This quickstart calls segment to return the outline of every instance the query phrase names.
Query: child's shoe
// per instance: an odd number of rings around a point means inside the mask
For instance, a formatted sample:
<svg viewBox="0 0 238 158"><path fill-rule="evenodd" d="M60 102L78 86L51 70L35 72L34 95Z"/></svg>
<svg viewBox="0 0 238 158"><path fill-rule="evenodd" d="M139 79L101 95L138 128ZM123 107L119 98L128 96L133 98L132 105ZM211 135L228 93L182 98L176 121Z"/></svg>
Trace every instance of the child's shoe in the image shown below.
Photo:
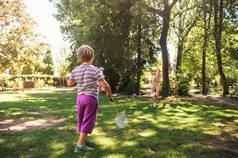
<svg viewBox="0 0 238 158"><path fill-rule="evenodd" d="M96 150L94 148L86 146L87 145L80 146L76 145L74 152L77 153L81 153L93 151Z"/></svg>

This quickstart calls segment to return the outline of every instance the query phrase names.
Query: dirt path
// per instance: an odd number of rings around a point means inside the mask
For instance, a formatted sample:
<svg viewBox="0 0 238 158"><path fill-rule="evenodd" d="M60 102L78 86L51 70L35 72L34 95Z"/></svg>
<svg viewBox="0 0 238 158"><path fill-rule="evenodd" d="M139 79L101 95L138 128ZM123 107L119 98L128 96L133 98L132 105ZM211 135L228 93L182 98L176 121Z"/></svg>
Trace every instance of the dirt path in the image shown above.
<svg viewBox="0 0 238 158"><path fill-rule="evenodd" d="M16 131L30 131L35 129L40 128L51 126L54 126L60 123L65 121L67 119L39 119L21 120L17 120L13 119L1 120L0 118L0 131L7 131L11 132ZM30 112L31 114L48 115L48 116L51 115L48 111L36 111L34 112Z"/></svg>

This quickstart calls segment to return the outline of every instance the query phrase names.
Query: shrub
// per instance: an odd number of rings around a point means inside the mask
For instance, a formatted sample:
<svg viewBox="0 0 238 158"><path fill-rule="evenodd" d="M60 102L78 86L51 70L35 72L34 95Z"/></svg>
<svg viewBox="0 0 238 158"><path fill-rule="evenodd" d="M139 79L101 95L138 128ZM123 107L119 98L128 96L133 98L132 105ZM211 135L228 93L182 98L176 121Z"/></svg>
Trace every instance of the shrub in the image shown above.
<svg viewBox="0 0 238 158"><path fill-rule="evenodd" d="M23 87L23 80L40 80L37 82L41 82L36 85L36 86L42 88L44 86L59 86L60 84L60 77L56 76L44 75L15 75L17 76L10 75L0 74L0 86L11 88L13 87L14 81L16 82L16 86L19 87ZM65 83L64 83L65 86L67 84ZM64 81L66 82L66 80Z"/></svg>
<svg viewBox="0 0 238 158"><path fill-rule="evenodd" d="M139 89L138 84L134 81L129 81L128 83L124 85L124 86L121 90L122 93L124 94L128 94L133 95L131 94L137 93L138 94L139 93Z"/></svg>
<svg viewBox="0 0 238 158"><path fill-rule="evenodd" d="M53 79L51 79L47 81L48 86L53 86L54 82Z"/></svg>
<svg viewBox="0 0 238 158"><path fill-rule="evenodd" d="M172 95L176 95L185 96L189 95L190 86L192 85L190 85L191 79L191 75L189 73L180 71L181 72L176 72L176 74L173 78L172 76L170 80L171 85L170 88L171 88L170 90Z"/></svg>
<svg viewBox="0 0 238 158"><path fill-rule="evenodd" d="M7 83L7 87L9 88L13 88L14 82L15 81L12 81L8 80Z"/></svg>
<svg viewBox="0 0 238 158"><path fill-rule="evenodd" d="M37 83L36 87L39 88L40 88L44 87L45 83L46 82L42 79L39 79L37 82Z"/></svg>

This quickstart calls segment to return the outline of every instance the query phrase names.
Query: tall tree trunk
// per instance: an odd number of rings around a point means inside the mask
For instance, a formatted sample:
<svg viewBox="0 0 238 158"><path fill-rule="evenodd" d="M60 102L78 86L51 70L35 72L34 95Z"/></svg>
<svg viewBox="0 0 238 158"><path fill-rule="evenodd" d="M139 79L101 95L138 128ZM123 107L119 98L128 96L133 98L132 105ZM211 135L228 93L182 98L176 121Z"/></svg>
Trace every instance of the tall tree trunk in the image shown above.
<svg viewBox="0 0 238 158"><path fill-rule="evenodd" d="M137 84L138 88L140 87L140 83L142 72L143 65L141 57L141 42L142 34L141 30L142 32L141 28L142 30L141 26L142 28L141 23L141 19L140 21L138 26L138 30L137 45L137 54L138 52L137 61L137 69L138 67L137 72ZM141 16L139 17L141 18Z"/></svg>
<svg viewBox="0 0 238 158"><path fill-rule="evenodd" d="M168 12L168 9L165 13L165 15L163 17L163 24L162 33L159 41L162 51L162 63L163 75L163 79L162 96L166 97L169 96L169 78L168 67L169 65L168 60L168 56L167 41L167 37L169 28L170 14L170 9Z"/></svg>
<svg viewBox="0 0 238 158"><path fill-rule="evenodd" d="M207 95L207 85L206 70L206 51L207 41L207 37L204 37L207 35L204 35L203 51L202 56L202 93L203 95Z"/></svg>
<svg viewBox="0 0 238 158"><path fill-rule="evenodd" d="M178 43L178 47L177 58L176 71L181 69L182 61L183 46L183 42L179 40Z"/></svg>
<svg viewBox="0 0 238 158"><path fill-rule="evenodd" d="M179 24L178 33L179 31L178 36L178 43L177 52L178 50L177 54L177 58L176 71L180 69L181 67L182 60L183 44L183 40L182 38L183 34L182 36L183 31L182 24L182 11L181 11L182 9L181 4L181 0L179 0L180 7L179 14Z"/></svg>
<svg viewBox="0 0 238 158"><path fill-rule="evenodd" d="M223 96L225 96L229 94L229 87L228 87L225 75L223 71L222 64L221 47L221 36L222 32L223 14L223 0L218 0L220 1L215 0L213 1L214 5L214 22L215 24L214 29L214 33L216 49L216 53L218 66L218 70L220 75L223 88ZM218 4L219 2L219 6Z"/></svg>
<svg viewBox="0 0 238 158"><path fill-rule="evenodd" d="M202 93L203 95L207 95L207 85L206 70L206 53L208 38L208 33L207 28L208 30L209 26L207 26L207 11L206 4L204 4L204 19L203 17L204 23L204 36L203 43L202 62ZM210 21L210 16L209 19Z"/></svg>

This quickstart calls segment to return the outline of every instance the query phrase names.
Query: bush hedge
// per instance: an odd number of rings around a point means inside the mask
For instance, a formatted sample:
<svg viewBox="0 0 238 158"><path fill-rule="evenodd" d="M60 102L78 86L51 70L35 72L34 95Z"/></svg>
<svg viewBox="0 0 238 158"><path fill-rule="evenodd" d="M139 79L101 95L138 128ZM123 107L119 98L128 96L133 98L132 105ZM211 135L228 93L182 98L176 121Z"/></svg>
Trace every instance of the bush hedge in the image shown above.
<svg viewBox="0 0 238 158"><path fill-rule="evenodd" d="M67 76L61 77L63 76L59 76L41 75L17 75L13 76L13 75L0 74L0 87L9 88L13 88L14 84L14 82L17 87L21 88L23 87L23 83L24 79L26 82L27 80L38 81L35 83L37 83L36 87L38 88L47 87L51 87L66 86L66 83L68 78Z"/></svg>

